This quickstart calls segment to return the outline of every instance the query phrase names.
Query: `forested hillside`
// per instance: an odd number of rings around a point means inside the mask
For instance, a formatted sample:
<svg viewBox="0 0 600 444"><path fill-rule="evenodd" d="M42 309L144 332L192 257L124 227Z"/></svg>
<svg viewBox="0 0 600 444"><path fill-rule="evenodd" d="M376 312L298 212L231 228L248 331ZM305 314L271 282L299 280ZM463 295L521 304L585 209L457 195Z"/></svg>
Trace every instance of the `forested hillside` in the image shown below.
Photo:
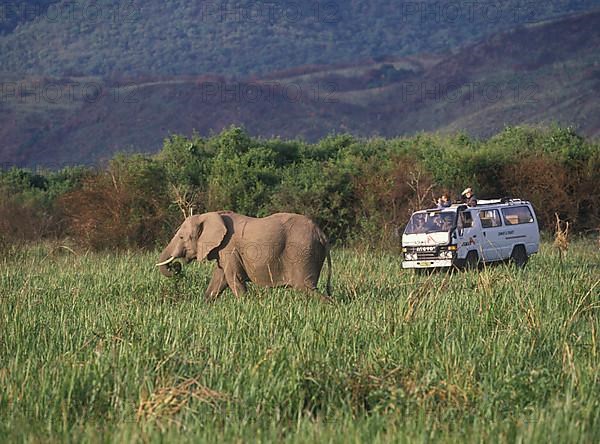
<svg viewBox="0 0 600 444"><path fill-rule="evenodd" d="M427 131L453 132L460 129L478 137L487 137L501 131L507 125L556 123L576 128L581 134L591 138L600 136L600 67L600 12L588 13L492 35L480 42L462 48L447 56L388 57L384 59L333 65L310 65L273 73L263 77L243 81L215 76L183 76L109 80L95 77L33 78L14 83L14 95L8 94L0 109L0 139L0 164L23 166L62 166L107 161L116 151L157 152L165 138L174 133L191 135L195 130L205 137L233 124L244 126L252 136L302 138L311 142L332 133L349 133L362 137L379 136L392 137Z"/></svg>
<svg viewBox="0 0 600 444"><path fill-rule="evenodd" d="M236 1L232 0L191 2L182 0L163 1L71 0L29 0L3 3L0 10L0 70L5 73L61 76L168 75L192 75L210 73L233 75L264 74L273 70L303 65L344 62L391 55L446 52L495 32L568 14L589 11L600 4L599 0L555 0L535 3L518 0L504 0L500 2L458 2L446 1L390 2L386 0L319 0L304 2L286 0L270 1Z"/></svg>

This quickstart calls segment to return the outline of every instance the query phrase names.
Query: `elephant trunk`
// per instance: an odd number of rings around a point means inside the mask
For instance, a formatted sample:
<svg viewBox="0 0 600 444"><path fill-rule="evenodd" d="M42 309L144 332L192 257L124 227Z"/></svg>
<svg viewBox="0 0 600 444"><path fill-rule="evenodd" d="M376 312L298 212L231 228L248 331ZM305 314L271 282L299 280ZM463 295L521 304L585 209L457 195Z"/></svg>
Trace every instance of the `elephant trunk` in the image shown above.
<svg viewBox="0 0 600 444"><path fill-rule="evenodd" d="M170 265L172 264L162 264L163 263L167 261L171 256L169 252L165 249L161 254L159 258L159 263L163 265L159 265L159 269L162 274L167 277L173 277L175 274Z"/></svg>
<svg viewBox="0 0 600 444"><path fill-rule="evenodd" d="M172 277L176 274L176 270L172 266L172 260L178 257L176 249L177 239L173 239L169 244L162 252L159 257L159 264L158 262L159 269L162 274L167 277Z"/></svg>

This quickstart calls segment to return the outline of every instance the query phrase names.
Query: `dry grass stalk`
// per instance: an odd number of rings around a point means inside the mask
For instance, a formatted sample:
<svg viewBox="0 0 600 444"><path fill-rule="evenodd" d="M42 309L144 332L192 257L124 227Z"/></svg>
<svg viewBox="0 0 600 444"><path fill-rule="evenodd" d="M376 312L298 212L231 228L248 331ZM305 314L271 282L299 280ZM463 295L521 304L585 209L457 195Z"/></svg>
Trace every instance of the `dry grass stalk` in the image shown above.
<svg viewBox="0 0 600 444"><path fill-rule="evenodd" d="M183 215L184 219L194 214L194 210L197 206L196 202L198 202L200 196L198 192L193 192L189 190L182 186L171 185L171 189L173 198L173 202L178 206Z"/></svg>
<svg viewBox="0 0 600 444"><path fill-rule="evenodd" d="M371 374L369 370L353 374L349 377L348 385L351 389L354 404L363 407L365 398L371 393L376 393L388 392L391 398L407 397L415 401L420 405L430 408L436 406L451 406L457 408L463 408L469 404L469 397L467 391L459 386L445 380L437 381L427 381L410 372L406 372L399 366L384 374ZM392 401L384 410L393 410L397 407Z"/></svg>
<svg viewBox="0 0 600 444"><path fill-rule="evenodd" d="M428 196L430 196L432 201L436 202L435 201L432 191L436 184L433 184L426 186L422 184L422 174L420 170L416 172L411 172L409 181L406 183L409 187L414 193L414 197L410 201L411 206L413 210L416 210L427 207L432 206L424 204Z"/></svg>
<svg viewBox="0 0 600 444"><path fill-rule="evenodd" d="M414 319L417 310L424 300L430 293L430 291L426 285L415 288L407 298L407 309L404 318L405 321L408 322Z"/></svg>
<svg viewBox="0 0 600 444"><path fill-rule="evenodd" d="M570 225L568 221L561 221L561 220L557 213L555 213L556 220L555 231L554 247L558 249L559 255L561 261L568 251L570 239L569 238L569 231Z"/></svg>
<svg viewBox="0 0 600 444"><path fill-rule="evenodd" d="M194 378L189 378L175 385L162 387L142 399L137 410L137 417L138 421L147 420L156 420L160 426L163 420L169 423L177 423L173 417L187 408L193 399L217 408L219 402L225 401L229 399L227 395L211 389L202 385Z"/></svg>
<svg viewBox="0 0 600 444"><path fill-rule="evenodd" d="M430 296L432 289L431 285L430 287L431 276L429 276L424 285L416 285L414 289L410 292L407 298L407 307L406 312L403 319L407 322L412 321L415 317L418 309L426 298Z"/></svg>
<svg viewBox="0 0 600 444"><path fill-rule="evenodd" d="M409 293L407 300L407 308L403 319L407 322L412 321L416 316L418 310L429 298L429 302L434 303L448 288L451 274L446 274L441 282L434 284L433 277L435 276L431 273L423 284L414 280L412 284L416 287Z"/></svg>

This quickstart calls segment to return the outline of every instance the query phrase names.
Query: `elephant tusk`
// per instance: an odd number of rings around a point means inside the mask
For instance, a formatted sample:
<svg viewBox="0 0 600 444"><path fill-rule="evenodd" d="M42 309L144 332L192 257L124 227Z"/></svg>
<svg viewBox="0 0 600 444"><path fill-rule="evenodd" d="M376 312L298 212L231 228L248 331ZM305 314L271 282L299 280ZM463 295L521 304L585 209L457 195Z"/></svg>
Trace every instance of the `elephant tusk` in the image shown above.
<svg viewBox="0 0 600 444"><path fill-rule="evenodd" d="M174 261L175 259L175 257L171 256L170 258L163 262L159 263L156 264L157 267L167 265Z"/></svg>

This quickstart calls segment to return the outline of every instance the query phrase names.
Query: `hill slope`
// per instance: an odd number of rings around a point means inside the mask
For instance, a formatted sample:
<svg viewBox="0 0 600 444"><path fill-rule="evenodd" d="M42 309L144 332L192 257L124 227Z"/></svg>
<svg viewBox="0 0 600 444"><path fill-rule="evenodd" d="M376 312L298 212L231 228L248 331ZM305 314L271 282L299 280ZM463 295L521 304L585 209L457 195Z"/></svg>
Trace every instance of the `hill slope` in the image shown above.
<svg viewBox="0 0 600 444"><path fill-rule="evenodd" d="M600 11L530 26L495 35L446 57L427 56L371 60L335 66L307 66L242 81L216 77L183 77L136 79L106 82L96 78L62 79L62 92L69 91L66 85L72 85L73 99L64 93L61 101L34 100L58 81L44 78L32 80L33 87L24 87L25 95L14 97L0 109L1 118L8 124L1 126L0 136L4 142L0 154L0 162L18 165L88 163L111 157L115 150L156 151L170 133L215 132L231 124L243 124L251 133L264 136L301 137L312 140L332 132L350 132L357 135L395 136L425 130L451 131L464 129L473 134L487 136L510 124L555 122L574 126L586 136L600 137ZM94 85L103 94L84 101Z"/></svg>
<svg viewBox="0 0 600 444"><path fill-rule="evenodd" d="M200 75L208 73L231 75L264 74L274 70L309 64L346 62L368 57L397 56L448 51L498 31L571 13L588 11L600 5L600 0L555 0L534 3L521 0L504 0L500 2L457 2L430 0L415 2L390 2L386 0L320 0L305 2L286 0L274 1L227 0L208 2L145 0L122 1L116 0L28 0L8 3L0 10L0 73L61 76L165 75Z"/></svg>

